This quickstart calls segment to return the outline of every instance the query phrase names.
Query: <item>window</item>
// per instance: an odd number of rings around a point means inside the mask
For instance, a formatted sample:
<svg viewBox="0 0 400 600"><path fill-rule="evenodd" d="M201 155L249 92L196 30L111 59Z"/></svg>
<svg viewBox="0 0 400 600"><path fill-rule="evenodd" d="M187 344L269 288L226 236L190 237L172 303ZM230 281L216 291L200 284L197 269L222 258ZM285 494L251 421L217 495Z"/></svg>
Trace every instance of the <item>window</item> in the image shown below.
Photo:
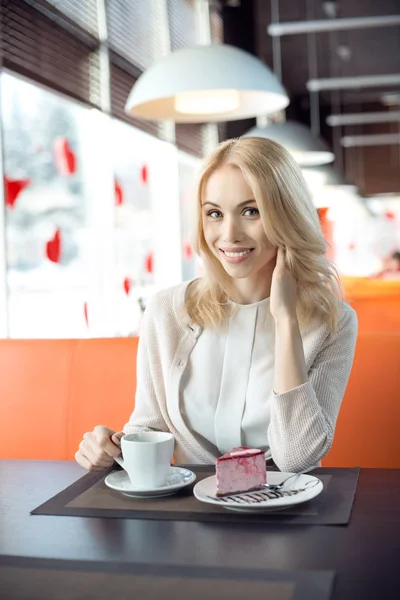
<svg viewBox="0 0 400 600"><path fill-rule="evenodd" d="M9 295L9 325L11 337L70 337L87 335L84 305L88 295L88 267L85 252L87 222L85 188L82 177L84 157L81 150L82 125L87 117L89 110L29 83L2 73L2 109L4 140L4 172L5 176L7 283Z"/></svg>

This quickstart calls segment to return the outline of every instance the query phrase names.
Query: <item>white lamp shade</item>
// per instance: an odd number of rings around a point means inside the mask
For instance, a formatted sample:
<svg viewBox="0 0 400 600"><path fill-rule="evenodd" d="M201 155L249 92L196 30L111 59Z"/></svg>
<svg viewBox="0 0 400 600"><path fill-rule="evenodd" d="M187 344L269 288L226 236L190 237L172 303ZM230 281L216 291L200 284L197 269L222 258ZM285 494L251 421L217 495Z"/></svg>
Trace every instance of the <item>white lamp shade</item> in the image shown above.
<svg viewBox="0 0 400 600"><path fill-rule="evenodd" d="M256 57L236 47L223 44L219 45L203 45L177 50L154 64L138 78L129 95L125 108L127 114L144 119L155 120L172 120L178 123L195 123L236 120L263 115L281 110L289 104L289 99L283 87L273 73Z"/></svg>
<svg viewBox="0 0 400 600"><path fill-rule="evenodd" d="M320 138L313 136L311 130L301 123L290 121L285 122L273 123L269 124L265 127L255 127L250 130L244 135L248 137L264 137L275 141L285 147L293 156L300 166L304 167L322 165L334 161L334 155L330 150L327 144Z"/></svg>

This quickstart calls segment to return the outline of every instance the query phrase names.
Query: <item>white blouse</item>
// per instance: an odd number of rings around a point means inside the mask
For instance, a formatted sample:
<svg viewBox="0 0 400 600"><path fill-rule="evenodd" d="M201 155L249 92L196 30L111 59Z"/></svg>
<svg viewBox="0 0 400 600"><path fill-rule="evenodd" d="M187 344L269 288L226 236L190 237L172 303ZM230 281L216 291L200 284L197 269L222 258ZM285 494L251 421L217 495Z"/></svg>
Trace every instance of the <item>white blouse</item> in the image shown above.
<svg viewBox="0 0 400 600"><path fill-rule="evenodd" d="M270 423L270 401L272 394L274 370L274 348L275 326L269 308L269 298L249 305L234 304L235 310L224 333L205 329L190 355L180 386L180 405L183 418L198 440L210 452L216 455L229 451L233 447L241 445L263 449L269 455L268 427Z"/></svg>

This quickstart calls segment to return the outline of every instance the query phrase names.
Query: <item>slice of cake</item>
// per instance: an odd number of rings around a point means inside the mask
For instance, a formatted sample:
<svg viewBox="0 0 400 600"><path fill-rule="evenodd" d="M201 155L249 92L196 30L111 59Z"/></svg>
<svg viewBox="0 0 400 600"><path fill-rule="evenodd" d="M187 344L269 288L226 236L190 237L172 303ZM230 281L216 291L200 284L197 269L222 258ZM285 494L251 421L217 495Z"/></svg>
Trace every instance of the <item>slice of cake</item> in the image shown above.
<svg viewBox="0 0 400 600"><path fill-rule="evenodd" d="M216 495L221 496L261 489L266 482L266 464L264 452L258 449L253 449L245 447L234 448L216 460L216 472L217 488Z"/></svg>

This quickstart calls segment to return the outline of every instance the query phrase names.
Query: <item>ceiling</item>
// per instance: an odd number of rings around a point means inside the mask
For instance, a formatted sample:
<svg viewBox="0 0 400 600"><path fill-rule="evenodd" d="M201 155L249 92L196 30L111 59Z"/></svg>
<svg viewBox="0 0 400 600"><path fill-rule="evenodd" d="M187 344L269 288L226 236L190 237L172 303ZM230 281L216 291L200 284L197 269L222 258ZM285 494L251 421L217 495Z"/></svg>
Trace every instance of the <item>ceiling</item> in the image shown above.
<svg viewBox="0 0 400 600"><path fill-rule="evenodd" d="M308 79L339 77L368 76L388 74L400 74L400 25L308 34L286 35L275 38L275 51L273 47L273 39L267 32L268 25L273 21L271 0L223 0L222 5L225 43L236 45L255 54L271 68L277 65L281 66L282 82L290 97L291 103L287 110L287 118L319 125L322 135L331 145L335 153L335 163L349 182L357 184L363 196L400 192L400 145L354 147L344 149L340 142L342 135L381 133L399 133L400 123L387 123L329 128L325 118L330 114L400 110L400 106L388 106L381 100L385 94L395 92L400 93L400 86L372 87L360 89L321 92L314 97L317 109L310 115L310 96L306 86ZM326 2L322 0L278 0L279 22L335 18L332 14L339 18L367 17L383 15L400 15L400 0L341 0ZM249 127L250 121L240 121L227 126L229 137L243 134ZM281 54L281 61L277 60L279 50Z"/></svg>

